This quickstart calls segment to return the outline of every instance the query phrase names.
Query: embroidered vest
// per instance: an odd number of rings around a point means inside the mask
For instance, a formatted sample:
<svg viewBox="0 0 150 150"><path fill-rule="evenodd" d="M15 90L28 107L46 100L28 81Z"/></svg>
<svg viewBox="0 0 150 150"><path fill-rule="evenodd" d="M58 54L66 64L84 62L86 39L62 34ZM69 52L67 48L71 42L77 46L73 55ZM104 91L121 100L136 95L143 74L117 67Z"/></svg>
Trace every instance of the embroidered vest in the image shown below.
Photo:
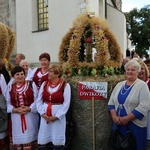
<svg viewBox="0 0 150 150"><path fill-rule="evenodd" d="M25 106L30 106L34 101L34 96L32 87L30 85L30 81L27 81L27 88L23 89L22 93L21 94L22 100L19 99L19 95L21 95L16 91L15 86L16 88L16 83L12 84L11 87L10 92L11 104L15 107L20 107L23 103L24 105ZM22 101L23 99L23 102Z"/></svg>
<svg viewBox="0 0 150 150"><path fill-rule="evenodd" d="M48 102L55 103L61 103L61 105L64 101L64 99L63 95L65 82L63 81L61 82L59 87L57 91L53 93L50 93L48 90L49 84L48 83L50 82L47 81L44 86L43 96L42 97L44 102L50 103Z"/></svg>
<svg viewBox="0 0 150 150"><path fill-rule="evenodd" d="M37 73L41 71L41 68L38 68L35 73L33 79L33 80L39 89L40 87L43 82L48 80L48 74L44 75L40 78L39 77L37 74L39 74Z"/></svg>

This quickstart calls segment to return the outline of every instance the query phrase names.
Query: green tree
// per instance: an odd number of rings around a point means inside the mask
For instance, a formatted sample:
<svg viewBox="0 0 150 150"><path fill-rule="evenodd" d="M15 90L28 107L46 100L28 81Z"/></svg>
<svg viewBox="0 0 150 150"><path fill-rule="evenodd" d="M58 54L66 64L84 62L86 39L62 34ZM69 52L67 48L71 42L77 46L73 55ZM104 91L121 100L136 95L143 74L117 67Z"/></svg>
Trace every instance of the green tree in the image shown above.
<svg viewBox="0 0 150 150"><path fill-rule="evenodd" d="M149 49L150 43L150 5L148 5L140 9L135 8L129 12L125 13L126 18L127 22L127 32L129 36L130 34L130 39L135 46L136 53L138 53L141 57L143 53L144 54L147 55L147 54L146 50Z"/></svg>

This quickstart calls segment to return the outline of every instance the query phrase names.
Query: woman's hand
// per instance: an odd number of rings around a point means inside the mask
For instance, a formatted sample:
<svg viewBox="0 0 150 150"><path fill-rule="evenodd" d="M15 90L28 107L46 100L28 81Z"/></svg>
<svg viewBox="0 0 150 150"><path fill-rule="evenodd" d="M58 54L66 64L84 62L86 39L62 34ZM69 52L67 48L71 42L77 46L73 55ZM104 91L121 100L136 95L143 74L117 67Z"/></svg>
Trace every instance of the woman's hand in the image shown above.
<svg viewBox="0 0 150 150"><path fill-rule="evenodd" d="M15 113L22 115L22 114L26 114L31 111L30 107L26 106L20 106L22 107L14 108L13 108L12 112Z"/></svg>
<svg viewBox="0 0 150 150"><path fill-rule="evenodd" d="M116 111L117 110L113 109L109 112L111 112L112 119L115 124L119 125L120 123L120 118L121 117L117 116Z"/></svg>
<svg viewBox="0 0 150 150"><path fill-rule="evenodd" d="M22 110L22 114L26 114L31 111L31 108L27 106L21 106Z"/></svg>
<svg viewBox="0 0 150 150"><path fill-rule="evenodd" d="M45 119L47 123L53 122L59 119L55 116L48 116L45 114L40 115Z"/></svg>
<svg viewBox="0 0 150 150"><path fill-rule="evenodd" d="M129 115L122 117L120 117L120 125L125 125L129 123L131 121L136 118L133 113L130 113Z"/></svg>
<svg viewBox="0 0 150 150"><path fill-rule="evenodd" d="M113 122L118 125L120 125L120 117L119 117L115 115L116 116L112 116Z"/></svg>
<svg viewBox="0 0 150 150"><path fill-rule="evenodd" d="M125 117L120 117L120 125L125 125L129 123L129 119L128 116L123 116Z"/></svg>

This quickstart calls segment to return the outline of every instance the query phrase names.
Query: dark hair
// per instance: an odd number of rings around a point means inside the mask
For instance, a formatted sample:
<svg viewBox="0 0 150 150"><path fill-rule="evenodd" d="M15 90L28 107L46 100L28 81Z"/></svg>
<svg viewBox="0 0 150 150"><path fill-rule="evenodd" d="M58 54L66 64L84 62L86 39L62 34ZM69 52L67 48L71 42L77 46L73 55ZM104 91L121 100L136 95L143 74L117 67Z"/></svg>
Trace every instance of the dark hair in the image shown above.
<svg viewBox="0 0 150 150"><path fill-rule="evenodd" d="M19 72L22 72L22 70L25 76L25 71L21 66L17 66L15 67L11 70L11 75L13 78L15 74Z"/></svg>
<svg viewBox="0 0 150 150"><path fill-rule="evenodd" d="M145 60L144 63L146 64L150 64L150 58L149 58Z"/></svg>
<svg viewBox="0 0 150 150"><path fill-rule="evenodd" d="M39 56L39 60L42 60L40 59L45 58L49 61L50 61L50 55L47 53L43 53Z"/></svg>

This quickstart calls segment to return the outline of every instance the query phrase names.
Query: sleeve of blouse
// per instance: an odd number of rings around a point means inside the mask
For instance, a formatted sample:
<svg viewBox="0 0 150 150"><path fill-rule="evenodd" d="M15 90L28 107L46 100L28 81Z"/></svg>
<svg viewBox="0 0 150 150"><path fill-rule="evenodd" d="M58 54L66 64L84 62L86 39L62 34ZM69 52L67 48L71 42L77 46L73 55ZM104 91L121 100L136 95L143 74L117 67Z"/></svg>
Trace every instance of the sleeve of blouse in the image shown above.
<svg viewBox="0 0 150 150"><path fill-rule="evenodd" d="M32 80L35 73L38 68L35 68L27 75L26 80Z"/></svg>
<svg viewBox="0 0 150 150"><path fill-rule="evenodd" d="M60 120L62 116L63 118L64 114L65 116L69 108L71 99L71 88L68 82L64 88L64 94L63 92L64 100L64 101L62 105L58 111L55 116L57 116Z"/></svg>
<svg viewBox="0 0 150 150"><path fill-rule="evenodd" d="M1 82L1 87L2 93L4 97L6 96L7 84L3 75L2 73L0 79L1 80L0 84Z"/></svg>
<svg viewBox="0 0 150 150"><path fill-rule="evenodd" d="M45 82L43 82L39 90L38 96L36 102L36 108L38 112L40 115L45 114L45 111L43 107L44 103L43 102L42 96L44 88Z"/></svg>
<svg viewBox="0 0 150 150"><path fill-rule="evenodd" d="M30 105L31 111L32 112L36 113L37 111L36 106L36 102L38 94L38 90L36 84L33 82L32 81L32 86L34 99L34 102Z"/></svg>
<svg viewBox="0 0 150 150"><path fill-rule="evenodd" d="M137 107L134 109L136 110L145 116L147 115L148 110L150 106L150 93L148 87L146 83L145 83L143 84L142 84L140 89L138 99L139 103Z"/></svg>
<svg viewBox="0 0 150 150"><path fill-rule="evenodd" d="M10 95L9 91L10 93L10 89L11 85L9 86L7 86L6 95L6 99L7 109L7 113L12 113L12 109L15 107L12 105L11 104Z"/></svg>

